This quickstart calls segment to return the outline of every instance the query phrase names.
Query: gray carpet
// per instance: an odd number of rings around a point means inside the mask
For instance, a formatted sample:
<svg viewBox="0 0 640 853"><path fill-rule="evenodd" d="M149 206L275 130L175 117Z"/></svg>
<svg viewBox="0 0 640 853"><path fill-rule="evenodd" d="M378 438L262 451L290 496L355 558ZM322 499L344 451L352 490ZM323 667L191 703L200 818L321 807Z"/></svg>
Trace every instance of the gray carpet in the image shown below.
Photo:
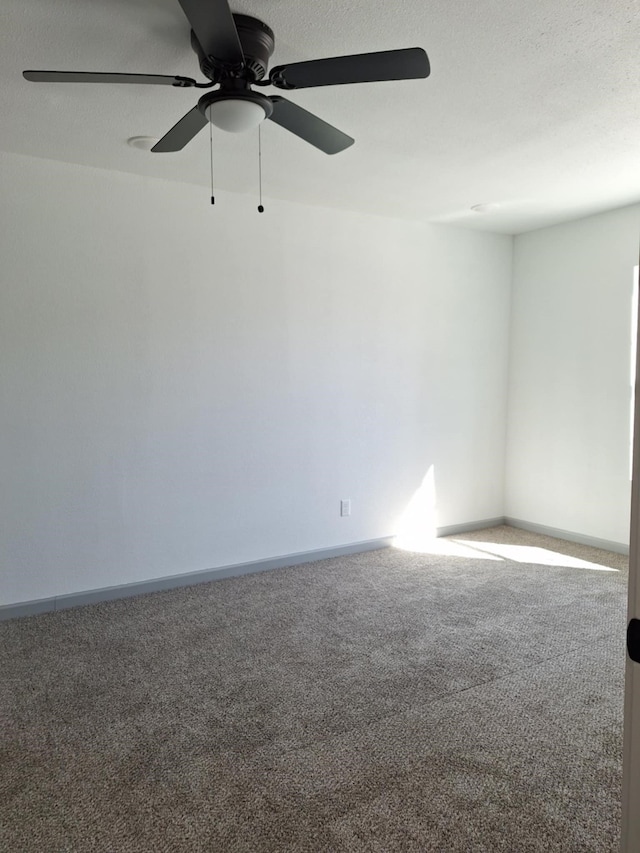
<svg viewBox="0 0 640 853"><path fill-rule="evenodd" d="M0 623L1 700L0 850L15 853L212 851L216 853L406 851L447 853L614 852L619 842L626 582L626 558L504 527L463 535L472 557L418 554L389 549L18 620ZM489 558L481 542L532 545L618 569L614 571L541 564L540 551L527 562Z"/></svg>

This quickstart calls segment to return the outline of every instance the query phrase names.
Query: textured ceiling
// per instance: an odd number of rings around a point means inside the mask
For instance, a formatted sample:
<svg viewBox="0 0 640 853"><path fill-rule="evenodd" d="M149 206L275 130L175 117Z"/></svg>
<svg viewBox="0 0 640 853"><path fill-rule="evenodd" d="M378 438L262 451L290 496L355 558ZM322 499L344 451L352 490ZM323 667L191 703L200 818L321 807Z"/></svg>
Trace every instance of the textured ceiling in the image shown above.
<svg viewBox="0 0 640 853"><path fill-rule="evenodd" d="M231 9L261 18L274 29L277 43L271 65L327 56L415 46L426 48L433 71L428 80L378 83L296 91L286 96L355 137L357 144L340 154L328 157L270 122L263 124L263 193L267 196L407 218L444 222L513 233L640 200L640 5L624 0L473 0L390 3L386 0L328 0L319 4L289 0L237 0ZM176 0L2 0L0 19L0 149L202 185L204 204L209 196L209 135L206 129L181 153L156 155L127 147L126 139L135 135L161 137L197 100L199 91L157 87L29 83L20 76L25 68L177 74L202 78L189 43L189 26ZM257 196L257 132L242 136L213 131L217 187ZM490 203L484 213L470 212L471 205Z"/></svg>

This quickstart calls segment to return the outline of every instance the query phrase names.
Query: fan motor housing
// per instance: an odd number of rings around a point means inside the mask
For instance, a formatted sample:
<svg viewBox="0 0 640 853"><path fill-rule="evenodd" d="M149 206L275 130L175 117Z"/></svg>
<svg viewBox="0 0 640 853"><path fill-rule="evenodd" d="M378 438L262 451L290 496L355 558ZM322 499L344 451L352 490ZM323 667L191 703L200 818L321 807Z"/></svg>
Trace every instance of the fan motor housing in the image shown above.
<svg viewBox="0 0 640 853"><path fill-rule="evenodd" d="M233 14L234 20L245 59L245 65L241 72L242 76L248 77L251 82L262 79L267 72L269 60L274 51L275 39L273 31L263 22L250 16L239 14ZM205 54L193 31L191 31L191 44L198 57L201 71L206 77L214 82L220 82L230 76L236 76L235 71L214 57L210 57Z"/></svg>

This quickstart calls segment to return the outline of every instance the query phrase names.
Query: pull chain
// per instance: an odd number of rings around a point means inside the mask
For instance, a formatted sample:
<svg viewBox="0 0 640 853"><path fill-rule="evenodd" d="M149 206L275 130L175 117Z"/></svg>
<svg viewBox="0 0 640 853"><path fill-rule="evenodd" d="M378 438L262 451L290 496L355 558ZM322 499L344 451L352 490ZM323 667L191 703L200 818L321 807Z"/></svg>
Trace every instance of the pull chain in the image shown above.
<svg viewBox="0 0 640 853"><path fill-rule="evenodd" d="M214 191L214 184L213 161L213 155L212 132L212 125L209 121L210 141L210 164L211 186L211 204L214 205L215 204Z"/></svg>
<svg viewBox="0 0 640 853"><path fill-rule="evenodd" d="M258 125L258 135L259 173L259 204L257 209L259 213L264 213L264 208L262 204L262 168L261 137L261 125Z"/></svg>

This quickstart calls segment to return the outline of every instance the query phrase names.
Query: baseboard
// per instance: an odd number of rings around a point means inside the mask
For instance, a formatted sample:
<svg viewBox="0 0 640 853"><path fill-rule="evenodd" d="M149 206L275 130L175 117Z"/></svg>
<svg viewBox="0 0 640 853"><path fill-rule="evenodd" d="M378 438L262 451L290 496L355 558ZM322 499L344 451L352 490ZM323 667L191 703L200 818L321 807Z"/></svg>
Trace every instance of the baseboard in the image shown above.
<svg viewBox="0 0 640 853"><path fill-rule="evenodd" d="M0 606L0 621L34 615L117 599L193 585L226 578L250 574L342 556L390 547L394 537L385 537L378 539L370 540L322 549L296 553L278 557L175 575L53 597Z"/></svg>
<svg viewBox="0 0 640 853"><path fill-rule="evenodd" d="M471 522L451 525L437 528L437 537L449 536L503 525L507 523L504 517L497 517Z"/></svg>
<svg viewBox="0 0 640 853"><path fill-rule="evenodd" d="M628 543L622 543L614 541L602 539L578 533L510 517L506 517L503 522L512 527L519 528L524 530L549 536L560 539L585 545L616 553L627 555L629 554L629 547Z"/></svg>
<svg viewBox="0 0 640 853"><path fill-rule="evenodd" d="M0 621L52 612L79 606L193 585L220 579L245 575L388 547L392 545L394 537L385 537L328 548L296 553L273 558L186 573L48 598L22 602L0 606ZM622 554L629 554L628 544L598 538L510 517L497 517L478 521L440 527L437 531L438 536L449 536L507 524L513 527Z"/></svg>

